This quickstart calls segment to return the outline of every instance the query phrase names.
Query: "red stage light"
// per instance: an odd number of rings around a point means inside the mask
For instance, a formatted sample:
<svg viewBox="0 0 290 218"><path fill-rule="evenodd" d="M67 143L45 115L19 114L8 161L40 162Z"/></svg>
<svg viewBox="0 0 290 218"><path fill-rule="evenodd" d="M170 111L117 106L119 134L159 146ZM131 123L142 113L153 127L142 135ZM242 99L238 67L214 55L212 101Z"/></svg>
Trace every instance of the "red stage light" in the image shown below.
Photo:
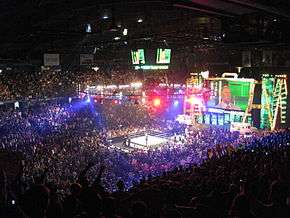
<svg viewBox="0 0 290 218"><path fill-rule="evenodd" d="M161 103L160 99L158 98L157 98L153 100L153 106L155 107L159 107Z"/></svg>

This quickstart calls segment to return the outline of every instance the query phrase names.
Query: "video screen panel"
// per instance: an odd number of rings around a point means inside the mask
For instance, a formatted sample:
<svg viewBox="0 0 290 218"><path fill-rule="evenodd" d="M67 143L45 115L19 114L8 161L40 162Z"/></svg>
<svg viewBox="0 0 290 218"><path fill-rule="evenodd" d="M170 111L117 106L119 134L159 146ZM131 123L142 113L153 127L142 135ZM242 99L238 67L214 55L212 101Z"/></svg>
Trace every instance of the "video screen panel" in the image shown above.
<svg viewBox="0 0 290 218"><path fill-rule="evenodd" d="M251 84L250 82L246 82L240 81L242 82L236 81L229 81L228 84L232 98L233 103L242 110L245 111L248 106L249 97L250 93L250 88Z"/></svg>
<svg viewBox="0 0 290 218"><path fill-rule="evenodd" d="M244 111L247 109L250 96L250 92L251 82L243 81L242 79L239 81L221 81L223 82L216 81L212 81L210 86L212 91L208 104L223 108L230 109L240 110Z"/></svg>
<svg viewBox="0 0 290 218"><path fill-rule="evenodd" d="M145 54L144 49L138 49L136 50L131 50L132 64L134 65L145 64Z"/></svg>
<svg viewBox="0 0 290 218"><path fill-rule="evenodd" d="M232 97L232 98L234 105L238 106L241 110L245 111L247 109L250 95L250 89L251 83L247 82L243 82L229 81L228 86L229 86Z"/></svg>
<svg viewBox="0 0 290 218"><path fill-rule="evenodd" d="M171 60L171 49L166 49L158 48L157 50L157 54L156 63L159 64L170 64Z"/></svg>

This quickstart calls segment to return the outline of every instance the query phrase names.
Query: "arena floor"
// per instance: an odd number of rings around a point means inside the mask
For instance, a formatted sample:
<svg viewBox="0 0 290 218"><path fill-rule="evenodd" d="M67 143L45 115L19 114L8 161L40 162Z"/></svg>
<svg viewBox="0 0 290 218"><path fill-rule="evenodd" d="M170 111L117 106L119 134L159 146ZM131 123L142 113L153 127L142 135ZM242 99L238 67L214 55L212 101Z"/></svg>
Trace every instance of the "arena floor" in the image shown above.
<svg viewBox="0 0 290 218"><path fill-rule="evenodd" d="M148 135L148 141L146 146L146 136L144 135L140 135L138 136L132 136L130 137L131 141L130 146L124 144L124 141L114 142L111 145L112 148L116 148L121 150L124 152L129 153L137 149L137 150L141 150L146 151L150 149L151 149L161 148L163 143L164 144L169 141L174 141L174 136L169 137L167 138L163 136L154 135ZM181 144L183 143L179 141L175 143L177 144ZM179 138L180 136L181 135L176 135L176 138Z"/></svg>
<svg viewBox="0 0 290 218"><path fill-rule="evenodd" d="M168 139L161 137L148 135L148 141L146 145L146 136L144 135L145 136L134 137L136 138L131 138L131 143L134 144L144 147L148 147L150 148L155 147L159 145L167 142L168 140Z"/></svg>

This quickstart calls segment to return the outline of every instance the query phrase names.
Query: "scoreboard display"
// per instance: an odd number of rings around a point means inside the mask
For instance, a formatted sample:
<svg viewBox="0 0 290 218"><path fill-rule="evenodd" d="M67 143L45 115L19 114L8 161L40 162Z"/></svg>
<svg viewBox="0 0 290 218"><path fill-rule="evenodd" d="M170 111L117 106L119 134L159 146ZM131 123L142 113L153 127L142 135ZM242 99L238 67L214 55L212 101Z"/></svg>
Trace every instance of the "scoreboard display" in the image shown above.
<svg viewBox="0 0 290 218"><path fill-rule="evenodd" d="M130 59L132 60L128 60L133 64L134 69L139 70L137 69L150 70L157 70L168 69L170 64L171 64L171 49L169 48L157 48L157 50L155 46L155 48L134 48L130 50Z"/></svg>
<svg viewBox="0 0 290 218"><path fill-rule="evenodd" d="M156 63L159 64L170 64L171 58L171 49L166 49L158 48L157 50L157 54Z"/></svg>
<svg viewBox="0 0 290 218"><path fill-rule="evenodd" d="M131 54L132 62L133 65L145 64L145 54L144 49L139 49L135 50L131 50Z"/></svg>

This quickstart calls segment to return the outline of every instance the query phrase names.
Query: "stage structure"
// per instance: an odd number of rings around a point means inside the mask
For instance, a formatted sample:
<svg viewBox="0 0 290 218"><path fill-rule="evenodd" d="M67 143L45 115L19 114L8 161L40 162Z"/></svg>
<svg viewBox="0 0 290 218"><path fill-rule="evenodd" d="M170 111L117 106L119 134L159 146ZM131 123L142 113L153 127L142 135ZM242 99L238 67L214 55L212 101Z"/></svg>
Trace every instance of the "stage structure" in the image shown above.
<svg viewBox="0 0 290 218"><path fill-rule="evenodd" d="M287 116L287 100L288 96L287 87L287 75L275 75L263 74L262 79L262 94L261 99L262 103L261 112L261 128L275 130L280 123L281 125L286 124Z"/></svg>
<svg viewBox="0 0 290 218"><path fill-rule="evenodd" d="M169 114L185 115L183 117L179 115L178 120L183 123L216 125L228 127L232 124L239 123L243 126L249 126L247 124L257 128L273 130L278 128L287 126L287 119L288 83L286 74L279 75L271 74L259 74L261 79L245 78L239 78L237 73L225 73L220 77L209 77L208 71L197 74L192 74L185 84L176 84L172 85L166 84L161 84L156 88L145 87L140 83L133 83L126 85L91 86L86 89L83 95L102 103L105 99L113 102L113 104L121 104L127 101L141 103L159 113L167 110Z"/></svg>
<svg viewBox="0 0 290 218"><path fill-rule="evenodd" d="M225 73L221 78L209 78L204 82L209 83L211 90L213 90L212 94L208 103L208 112L215 111L212 109L221 109L224 117L224 123L236 122L247 123L252 123L252 116L251 112L253 107L253 103L255 91L255 87L258 81L248 78L238 78L238 75L236 74Z"/></svg>
<svg viewBox="0 0 290 218"><path fill-rule="evenodd" d="M184 114L191 117L195 122L216 125L225 125L233 123L250 124L258 128L273 130L286 124L287 120L287 101L288 97L287 74L277 75L262 74L261 80L256 80L252 78L238 78L238 75L234 73L225 73L220 77L206 77L208 78L193 77L187 80L187 87L184 105Z"/></svg>
<svg viewBox="0 0 290 218"><path fill-rule="evenodd" d="M193 117L198 123L202 123L214 125L222 125L229 124L233 122L248 123L252 123L252 113L255 89L257 82L256 80L247 78L238 78L238 74L226 73L221 76L223 77L213 78L203 78L202 80L198 79L198 81L203 81L199 84L197 84L195 79L188 80L187 87L187 91L184 103L184 113Z"/></svg>
<svg viewBox="0 0 290 218"><path fill-rule="evenodd" d="M190 78L187 79L186 84L186 89L184 95L184 99L183 110L187 121L190 117L192 123L196 123L202 114L205 110L206 109L205 107L208 99L210 95L210 91L209 87L204 86L203 81L201 74L192 73Z"/></svg>

